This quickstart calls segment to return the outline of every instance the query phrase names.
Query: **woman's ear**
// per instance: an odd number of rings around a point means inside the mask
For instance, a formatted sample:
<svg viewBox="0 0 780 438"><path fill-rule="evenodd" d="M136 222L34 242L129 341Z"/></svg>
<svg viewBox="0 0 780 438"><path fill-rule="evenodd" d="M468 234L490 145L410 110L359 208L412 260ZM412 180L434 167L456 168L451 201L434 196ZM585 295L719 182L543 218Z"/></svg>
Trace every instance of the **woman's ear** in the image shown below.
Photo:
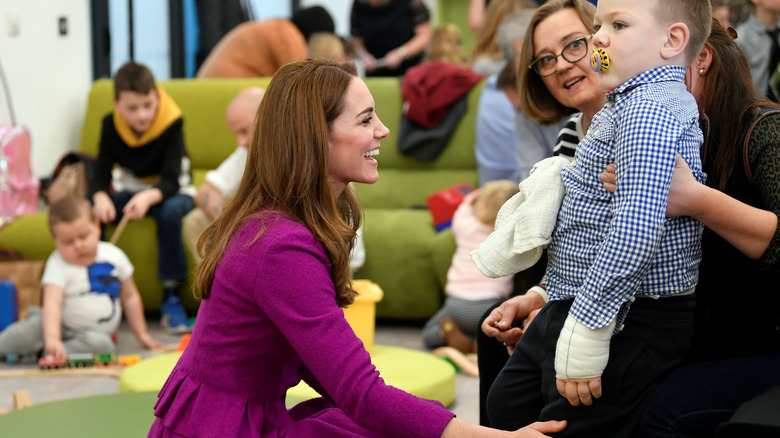
<svg viewBox="0 0 780 438"><path fill-rule="evenodd" d="M709 43L705 43L705 45L700 52L696 58L693 62L691 68L701 74L705 74L708 70L712 63L713 54L712 53L712 49Z"/></svg>
<svg viewBox="0 0 780 438"><path fill-rule="evenodd" d="M679 56L684 56L686 49L690 39L690 31L687 25L681 22L677 22L668 26L666 30L666 40L661 49L661 55L662 59L669 60ZM685 61L682 65L688 65Z"/></svg>

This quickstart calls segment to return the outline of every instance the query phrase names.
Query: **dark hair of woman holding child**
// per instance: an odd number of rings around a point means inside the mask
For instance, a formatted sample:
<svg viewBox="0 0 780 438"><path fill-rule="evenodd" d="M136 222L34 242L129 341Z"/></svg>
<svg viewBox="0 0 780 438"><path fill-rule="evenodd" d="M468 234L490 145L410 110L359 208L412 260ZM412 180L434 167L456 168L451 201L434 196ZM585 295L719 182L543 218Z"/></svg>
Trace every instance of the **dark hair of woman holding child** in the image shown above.
<svg viewBox="0 0 780 438"><path fill-rule="evenodd" d="M378 179L376 154L389 131L376 116L374 99L353 66L317 58L284 65L273 77L257 113L245 173L233 201L201 237L198 247L205 256L195 278L202 300L191 340L158 396L150 437L238 436L243 437L483 437L538 437L564 429L565 422L536 423L514 432L497 431L462 421L438 402L422 399L385 384L365 348L345 319L342 309L355 299L348 267L349 252L361 219L360 205L348 183L375 183ZM288 411L285 406L285 391L303 380L323 396L300 403Z"/></svg>

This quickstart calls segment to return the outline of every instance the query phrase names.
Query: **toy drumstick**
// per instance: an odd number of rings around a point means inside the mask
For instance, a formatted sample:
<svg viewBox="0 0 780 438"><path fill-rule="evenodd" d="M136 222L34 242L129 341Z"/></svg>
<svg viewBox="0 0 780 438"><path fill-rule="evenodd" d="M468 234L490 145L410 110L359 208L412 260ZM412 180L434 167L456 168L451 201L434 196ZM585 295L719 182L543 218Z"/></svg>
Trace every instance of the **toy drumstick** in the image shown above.
<svg viewBox="0 0 780 438"><path fill-rule="evenodd" d="M115 244L118 240L126 225L129 220L129 216L123 216L123 217L119 223L110 240L110 243Z"/></svg>

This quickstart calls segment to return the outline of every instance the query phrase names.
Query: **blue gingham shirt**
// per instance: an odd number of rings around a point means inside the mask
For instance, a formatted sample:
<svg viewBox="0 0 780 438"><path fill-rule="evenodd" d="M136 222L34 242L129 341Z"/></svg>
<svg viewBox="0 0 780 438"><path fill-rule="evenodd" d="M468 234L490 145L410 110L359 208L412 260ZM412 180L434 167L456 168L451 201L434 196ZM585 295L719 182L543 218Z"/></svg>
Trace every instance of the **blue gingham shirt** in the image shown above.
<svg viewBox="0 0 780 438"><path fill-rule="evenodd" d="M663 66L640 74L609 93L606 104L595 116L586 135L577 147L574 165L562 170L562 178L567 189L558 218L558 223L548 250L549 261L546 279L549 297L553 300L575 298L570 313L580 322L593 329L604 327L618 316L616 330L620 329L634 296L663 296L683 293L696 285L701 254L700 237L704 226L690 217L665 218L665 213L676 152L681 154L700 183L705 181L699 153L703 138L699 125L697 104L684 85L685 68L680 66ZM614 194L604 189L598 175L613 161L616 165L617 188Z"/></svg>

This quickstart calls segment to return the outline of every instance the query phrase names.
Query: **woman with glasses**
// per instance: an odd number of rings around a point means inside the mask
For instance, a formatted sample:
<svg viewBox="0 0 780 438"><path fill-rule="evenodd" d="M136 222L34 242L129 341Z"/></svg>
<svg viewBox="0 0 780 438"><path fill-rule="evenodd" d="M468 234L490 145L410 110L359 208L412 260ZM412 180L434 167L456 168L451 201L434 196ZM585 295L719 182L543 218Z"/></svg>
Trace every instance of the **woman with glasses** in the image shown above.
<svg viewBox="0 0 780 438"><path fill-rule="evenodd" d="M593 117L606 103L606 94L599 84L597 73L590 67L590 35L596 31L593 27L595 7L584 0L551 0L536 10L528 27L519 58L518 79L519 94L524 113L535 122L546 125L552 124L566 117L571 117L559 134L553 153L573 160L575 147L586 131ZM521 328L509 328L515 318L513 313L502 320L509 323L500 330L495 327L482 325L483 330L478 333L478 361L480 376L480 424L489 425L485 404L487 394L494 380L509 358L507 345L511 350L522 334ZM546 303L538 293L528 293L519 297L521 320L531 312L539 309ZM534 273L544 273L546 256L530 272ZM540 281L531 274L524 277L532 283ZM530 291L543 292L538 285Z"/></svg>

